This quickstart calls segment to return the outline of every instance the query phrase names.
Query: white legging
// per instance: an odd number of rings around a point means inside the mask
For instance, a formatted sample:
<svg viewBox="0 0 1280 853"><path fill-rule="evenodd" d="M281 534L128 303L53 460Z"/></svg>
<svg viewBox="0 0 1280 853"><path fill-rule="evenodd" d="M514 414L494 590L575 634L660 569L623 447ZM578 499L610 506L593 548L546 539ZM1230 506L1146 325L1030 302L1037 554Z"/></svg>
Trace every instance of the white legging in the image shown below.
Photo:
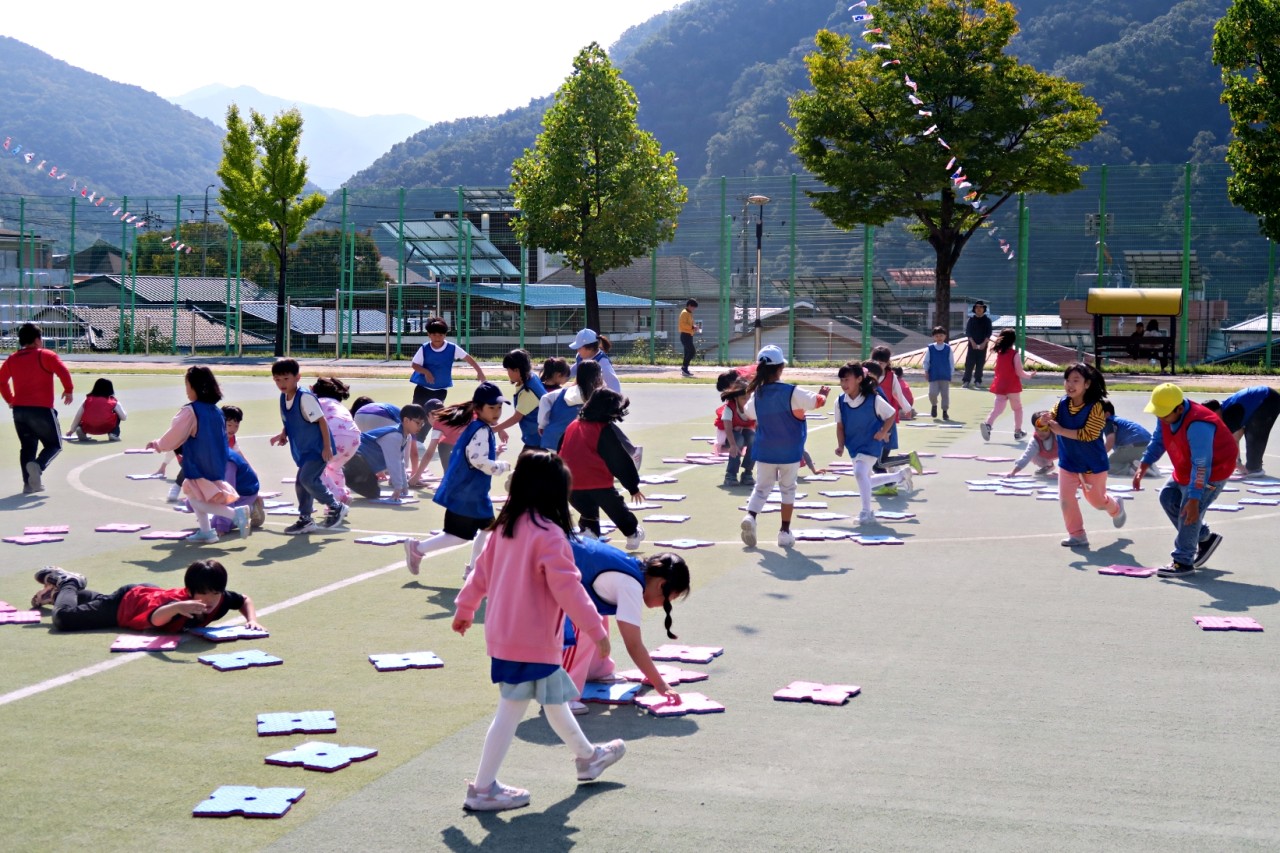
<svg viewBox="0 0 1280 853"><path fill-rule="evenodd" d="M498 709L488 730L473 786L478 791L488 790L496 780L498 771L514 738L517 727L522 720L531 700L517 700L500 698ZM582 731L568 705L568 703L542 706L548 723L560 738L578 758L588 759L594 755L594 748Z"/></svg>
<svg viewBox="0 0 1280 853"><path fill-rule="evenodd" d="M442 532L421 540L414 540L414 551L422 556L438 550L466 543L467 540L453 534ZM472 546L466 572L467 575L475 563L489 535L489 530L480 530L472 541Z"/></svg>
<svg viewBox="0 0 1280 853"><path fill-rule="evenodd" d="M211 531L210 515L217 515L230 520L234 529L236 516L233 508L224 504L217 504L201 500L188 496L187 500L191 506L201 532L207 533Z"/></svg>
<svg viewBox="0 0 1280 853"><path fill-rule="evenodd" d="M1023 428L1023 410L1020 392L1009 394L996 394L992 410L985 422L990 427L1003 412L1007 403L1013 412L1016 432L1021 432Z"/></svg>
<svg viewBox="0 0 1280 853"><path fill-rule="evenodd" d="M859 492L863 513L873 512L872 499L872 491L875 487L889 483L898 483L903 479L906 468L902 467L897 471L892 473L872 474L872 467L879 462L878 457L866 454L858 454L854 460L854 475L859 487Z"/></svg>

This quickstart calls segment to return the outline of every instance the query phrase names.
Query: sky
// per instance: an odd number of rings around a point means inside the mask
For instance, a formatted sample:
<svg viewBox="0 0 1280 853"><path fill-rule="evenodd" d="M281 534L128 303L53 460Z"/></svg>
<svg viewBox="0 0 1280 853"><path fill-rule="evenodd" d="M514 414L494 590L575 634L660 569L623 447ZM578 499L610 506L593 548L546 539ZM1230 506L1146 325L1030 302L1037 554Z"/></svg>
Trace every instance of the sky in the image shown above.
<svg viewBox="0 0 1280 853"><path fill-rule="evenodd" d="M554 92L571 72L574 55L593 40L608 49L626 29L681 4L682 0L385 0L350 4L226 1L206 4L124 5L92 0L52 0L3 15L0 32L85 70L171 98L210 84L250 86L265 94L362 115L407 113L431 122L500 113Z"/></svg>

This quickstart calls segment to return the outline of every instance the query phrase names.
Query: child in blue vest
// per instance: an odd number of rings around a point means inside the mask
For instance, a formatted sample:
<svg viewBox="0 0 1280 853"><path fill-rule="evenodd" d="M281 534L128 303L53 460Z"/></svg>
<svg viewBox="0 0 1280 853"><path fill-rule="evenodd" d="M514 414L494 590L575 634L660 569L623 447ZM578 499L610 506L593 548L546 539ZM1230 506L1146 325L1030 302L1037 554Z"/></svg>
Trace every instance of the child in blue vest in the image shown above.
<svg viewBox="0 0 1280 853"><path fill-rule="evenodd" d="M645 645L641 632L641 617L644 609L662 607L666 613L665 626L668 638L673 639L671 609L673 599L687 597L690 589L690 571L682 557L672 553L662 553L645 558L630 555L615 547L595 539L572 537L571 544L575 563L582 577L582 584L595 605L605 632L609 631L609 617L614 615L628 655L656 692L678 705L680 697L661 677ZM594 643L576 643L577 630L570 630L571 623L566 625L566 642L563 665L580 693L587 681L617 681L615 663L609 655L601 656ZM575 714L587 714L587 705L574 699L569 706Z"/></svg>
<svg viewBox="0 0 1280 853"><path fill-rule="evenodd" d="M621 393L620 381L608 355L611 345L607 337L585 327L578 332L569 347L577 352L575 363L571 368L571 376L575 376L581 365L590 361L596 362L601 370L601 377L605 386L616 392Z"/></svg>
<svg viewBox="0 0 1280 853"><path fill-rule="evenodd" d="M295 359L281 359L272 364L272 378L280 393L279 404L283 430L269 440L272 446L288 445L298 470L295 482L295 492L299 509L299 519L284 530L286 534L297 535L338 527L346 517L348 509L327 488L322 479L327 463L334 456L335 448L322 407L312 391L299 387L300 369ZM328 509L323 521L317 526L311 515L317 501Z"/></svg>
<svg viewBox="0 0 1280 853"><path fill-rule="evenodd" d="M513 425L519 425L524 447L528 449L541 447L541 438L538 426L538 411L541 399L547 392L540 378L532 374L532 361L528 352L522 349L515 349L503 358L503 367L507 372L509 380L515 388L512 400L514 413L494 428L500 432Z"/></svg>
<svg viewBox="0 0 1280 853"><path fill-rule="evenodd" d="M873 488L889 483L904 485L909 491L912 487L912 469L907 466L900 467L896 473L872 474L872 469L879 460L882 447L890 432L895 412L893 405L877 392L877 380L858 363L850 362L840 368L838 375L843 393L837 399L836 441L835 453L839 457L847 449L854 464L854 474L859 486L859 492L862 506L859 518L861 524L873 523L875 518L871 500Z"/></svg>
<svg viewBox="0 0 1280 853"><path fill-rule="evenodd" d="M1058 436L1059 500L1068 536L1059 544L1072 548L1087 548L1089 544L1077 496L1078 489L1092 507L1107 512L1117 529L1125 524L1126 514L1123 504L1107 492L1109 464L1103 434L1106 424L1106 413L1101 404L1107 393L1103 375L1089 364L1076 363L1064 371L1064 395L1043 426Z"/></svg>
<svg viewBox="0 0 1280 853"><path fill-rule="evenodd" d="M594 391L604 386L599 364L594 361L587 361L580 364L572 382L559 390L545 395L540 402L539 411L540 446L546 449L559 451L566 428L575 420L584 403Z"/></svg>
<svg viewBox="0 0 1280 853"><path fill-rule="evenodd" d="M360 443L355 455L344 465L344 473L348 487L357 494L368 499L377 499L381 493L380 475L386 473L392 489L392 500L409 496L409 485L404 462L405 448L415 441L414 437L426 419L424 407L409 403L400 410L398 424L381 426L361 433Z"/></svg>
<svg viewBox="0 0 1280 853"><path fill-rule="evenodd" d="M1253 477L1264 476L1263 461L1270 433L1280 413L1280 393L1265 385L1257 385L1240 390L1221 401L1211 400L1204 402L1205 407L1219 414L1220 418L1241 444L1244 454L1243 461L1238 460L1237 473Z"/></svg>
<svg viewBox="0 0 1280 853"><path fill-rule="evenodd" d="M468 572L483 546L486 537L481 535L494 521L493 505L489 495L492 475L505 473L511 469L510 463L497 459L497 441L494 428L500 417L503 403L507 402L497 385L486 381L477 386L470 403L443 409L438 413L450 421L467 422L451 455L447 470L432 500L446 509L441 532L424 540L409 539L404 543L407 566L411 574L418 575L423 556L433 551L470 541L473 545Z"/></svg>
<svg viewBox="0 0 1280 853"><path fill-rule="evenodd" d="M781 493L781 526L777 541L780 548L790 548L796 541L790 529L795 500L796 484L807 435L806 411L823 407L830 387L823 385L816 394L780 381L786 360L780 347L768 344L758 352L756 373L748 387L749 398L743 408L743 415L758 422L753 450L756 462L756 483L748 502L748 509L740 524L742 541L750 548L757 544L757 517L775 484Z"/></svg>
<svg viewBox="0 0 1280 853"><path fill-rule="evenodd" d="M1109 474L1116 476L1131 477L1136 473L1140 462L1151 440L1151 433L1141 424L1117 416L1113 404L1108 400L1102 400L1102 407L1107 416L1107 423L1104 429L1105 448L1109 455Z"/></svg>
<svg viewBox="0 0 1280 853"><path fill-rule="evenodd" d="M475 372L477 381L484 382L487 378L476 360L455 343L445 340L449 325L440 317L431 317L426 324L426 330L429 340L421 346L413 358L410 381L414 386L412 403L421 405L430 399L437 399L443 402L453 384L452 372L455 361L465 361ZM418 437L419 441L425 440L425 429Z"/></svg>

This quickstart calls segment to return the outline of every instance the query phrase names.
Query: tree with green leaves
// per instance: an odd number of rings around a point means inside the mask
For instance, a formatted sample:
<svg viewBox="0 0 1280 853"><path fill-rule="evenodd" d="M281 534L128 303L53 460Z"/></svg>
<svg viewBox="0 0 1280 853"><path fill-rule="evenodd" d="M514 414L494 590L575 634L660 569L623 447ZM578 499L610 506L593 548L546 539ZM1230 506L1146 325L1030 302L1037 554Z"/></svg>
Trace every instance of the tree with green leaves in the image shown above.
<svg viewBox="0 0 1280 853"><path fill-rule="evenodd" d="M1226 104L1233 123L1233 136L1228 147L1226 159L1232 170L1228 183L1228 195L1232 202L1259 217L1261 232L1273 241L1280 240L1280 170L1280 51L1280 0L1235 0L1215 26L1213 42L1213 61L1221 67L1224 90L1220 99Z"/></svg>
<svg viewBox="0 0 1280 853"><path fill-rule="evenodd" d="M571 267L584 275L588 327L601 332L596 275L625 265L674 237L677 217L688 195L678 180L675 154L662 152L657 139L637 126L638 100L632 87L622 78L602 48L594 42L576 55L572 73L558 90L533 147L513 163L511 188L521 215L513 224L521 243L564 254Z"/></svg>
<svg viewBox="0 0 1280 853"><path fill-rule="evenodd" d="M351 250L349 240L345 240L339 229L325 229L310 232L302 236L292 252L289 270L290 282L295 291L303 289L331 297L342 280L343 253ZM355 233L353 280L348 286L357 291L382 290L388 278L379 266L381 255L375 240L368 233Z"/></svg>
<svg viewBox="0 0 1280 853"><path fill-rule="evenodd" d="M1018 29L1012 4L990 0L881 0L864 23L879 48L854 50L851 38L824 29L816 35L817 50L805 57L812 89L791 98L793 149L803 166L825 183L829 190L809 192L815 207L841 229L884 224L901 216L912 220L912 230L934 249L936 315L944 325L950 315L951 273L968 241L987 225L988 217L1019 192L1058 194L1078 189L1083 168L1074 164L1069 152L1091 139L1101 127L1099 106L1076 85L1022 64L1004 52Z"/></svg>
<svg viewBox="0 0 1280 853"><path fill-rule="evenodd" d="M324 204L326 198L318 192L302 198L307 181L307 160L298 156L303 120L298 109L283 111L269 121L255 110L251 110L248 124L242 119L237 104L228 108L222 159L217 173L223 184L219 197L228 226L246 243L258 242L269 246L278 263L275 356L283 356L286 330L286 287L289 246L297 239L306 223Z"/></svg>

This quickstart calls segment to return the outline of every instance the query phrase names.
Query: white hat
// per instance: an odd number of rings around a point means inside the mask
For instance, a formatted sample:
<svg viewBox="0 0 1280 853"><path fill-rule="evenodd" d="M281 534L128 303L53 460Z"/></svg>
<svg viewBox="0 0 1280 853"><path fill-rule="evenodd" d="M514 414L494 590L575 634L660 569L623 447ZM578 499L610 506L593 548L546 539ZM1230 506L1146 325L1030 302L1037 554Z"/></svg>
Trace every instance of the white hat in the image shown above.
<svg viewBox="0 0 1280 853"><path fill-rule="evenodd" d="M575 350L598 342L598 336L596 332L588 328L585 328L578 331L574 341L570 344L570 348Z"/></svg>
<svg viewBox="0 0 1280 853"><path fill-rule="evenodd" d="M784 354L780 347L776 345L767 345L760 350L757 357L757 362L772 365L785 365L787 362Z"/></svg>

